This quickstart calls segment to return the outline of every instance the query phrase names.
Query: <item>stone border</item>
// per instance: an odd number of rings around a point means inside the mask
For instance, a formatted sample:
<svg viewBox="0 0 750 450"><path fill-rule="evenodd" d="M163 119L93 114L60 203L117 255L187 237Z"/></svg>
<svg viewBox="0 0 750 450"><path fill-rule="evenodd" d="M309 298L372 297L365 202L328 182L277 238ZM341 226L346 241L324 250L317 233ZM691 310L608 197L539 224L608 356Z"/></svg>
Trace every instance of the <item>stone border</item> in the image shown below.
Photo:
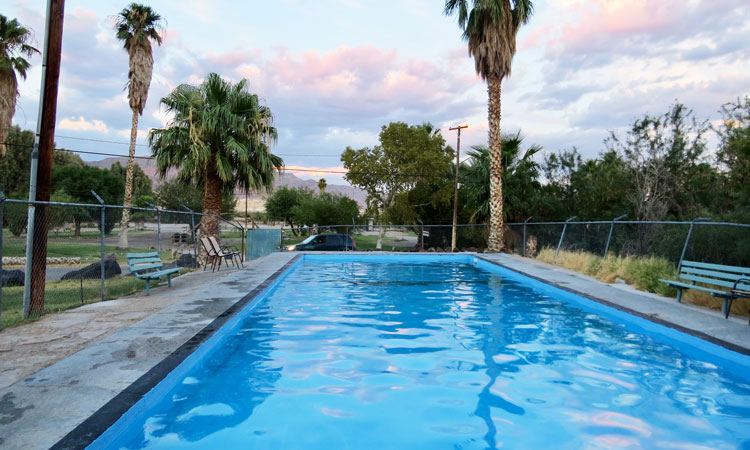
<svg viewBox="0 0 750 450"><path fill-rule="evenodd" d="M267 288L293 264L303 256L297 255L279 269L254 288L252 291L228 308L209 324L121 392L53 445L50 449L84 449L91 444L144 396L160 382L228 321L250 303Z"/></svg>
<svg viewBox="0 0 750 450"><path fill-rule="evenodd" d="M750 348L744 347L718 338L709 334L686 327L650 314L647 314L625 306L587 294L563 285L557 283L525 272L521 270L510 267L499 262L476 255L478 259L535 280L576 295L612 308L646 320L681 332L701 339L711 343L741 354L750 356Z"/></svg>

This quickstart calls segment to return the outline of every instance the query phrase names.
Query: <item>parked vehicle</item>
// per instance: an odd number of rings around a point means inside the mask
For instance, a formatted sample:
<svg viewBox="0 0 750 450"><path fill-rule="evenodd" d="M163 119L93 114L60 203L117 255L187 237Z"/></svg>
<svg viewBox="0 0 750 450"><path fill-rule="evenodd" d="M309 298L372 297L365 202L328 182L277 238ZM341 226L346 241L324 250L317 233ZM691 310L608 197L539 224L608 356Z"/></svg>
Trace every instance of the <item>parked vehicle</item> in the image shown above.
<svg viewBox="0 0 750 450"><path fill-rule="evenodd" d="M350 235L346 234L316 234L309 237L297 244L287 246L285 250L290 251L349 251L356 250L356 243Z"/></svg>

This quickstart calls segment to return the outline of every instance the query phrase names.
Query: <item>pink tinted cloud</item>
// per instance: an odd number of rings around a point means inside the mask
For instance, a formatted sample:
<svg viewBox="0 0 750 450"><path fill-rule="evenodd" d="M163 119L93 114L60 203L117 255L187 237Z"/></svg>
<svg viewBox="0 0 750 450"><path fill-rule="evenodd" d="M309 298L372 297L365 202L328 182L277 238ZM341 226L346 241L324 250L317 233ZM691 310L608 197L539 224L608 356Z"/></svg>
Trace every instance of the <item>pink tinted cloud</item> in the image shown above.
<svg viewBox="0 0 750 450"><path fill-rule="evenodd" d="M328 53L308 52L296 54L281 49L272 60L266 62L261 73L267 77L265 83L272 91L301 98L317 99L325 103L335 105L374 105L398 102L402 104L422 105L440 101L455 92L469 89L477 80L473 74L466 74L419 59L401 60L395 50L386 51L370 46L355 47L341 47Z"/></svg>

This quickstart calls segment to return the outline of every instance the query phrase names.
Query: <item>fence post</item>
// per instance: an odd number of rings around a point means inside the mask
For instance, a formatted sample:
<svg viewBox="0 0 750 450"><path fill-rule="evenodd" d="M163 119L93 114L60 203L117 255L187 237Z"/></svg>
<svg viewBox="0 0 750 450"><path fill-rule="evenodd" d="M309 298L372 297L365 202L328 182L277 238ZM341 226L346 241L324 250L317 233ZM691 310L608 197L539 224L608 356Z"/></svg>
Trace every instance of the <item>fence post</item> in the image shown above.
<svg viewBox="0 0 750 450"><path fill-rule="evenodd" d="M624 218L627 217L627 214L616 217L612 220L610 229L605 247L603 258L606 259L608 252L609 247L614 228L615 222Z"/></svg>
<svg viewBox="0 0 750 450"><path fill-rule="evenodd" d="M194 213L194 211L189 208L185 205L183 204L179 204L183 207L182 208L191 213L190 214L191 228L190 227L191 233L191 238L193 241L194 246L195 256L197 259L198 253L198 248L195 230Z"/></svg>
<svg viewBox="0 0 750 450"><path fill-rule="evenodd" d="M700 222L711 221L711 218L699 217L700 218L695 218L691 221L689 229L681 254L677 270L679 272L686 253L691 236L694 226L695 222Z"/></svg>
<svg viewBox="0 0 750 450"><path fill-rule="evenodd" d="M3 215L4 211L5 197L1 189L0 191L0 329L2 329L2 290L4 282L2 275L3 272L2 267L3 243L3 236L4 232L3 225Z"/></svg>
<svg viewBox="0 0 750 450"><path fill-rule="evenodd" d="M420 245L421 249L424 249L424 223L420 220L417 221L420 223Z"/></svg>
<svg viewBox="0 0 750 450"><path fill-rule="evenodd" d="M573 216L565 220L563 229L555 254L553 261L556 261L563 241L567 226L568 223L576 218L577 218L577 216Z"/></svg>
<svg viewBox="0 0 750 450"><path fill-rule="evenodd" d="M98 200L101 206L100 227L100 289L101 301L104 301L105 293L105 267L104 252L105 230L106 219L105 218L106 208L105 203L101 197L93 190L91 190L92 195Z"/></svg>
<svg viewBox="0 0 750 450"><path fill-rule="evenodd" d="M161 223L160 216L160 209L155 205L147 202L145 203L152 207L156 211L157 215L157 251L160 255L161 251L160 228Z"/></svg>
<svg viewBox="0 0 750 450"><path fill-rule="evenodd" d="M527 242L527 223L531 220L533 216L529 216L524 222L523 227L523 243L522 256L524 257L526 256Z"/></svg>

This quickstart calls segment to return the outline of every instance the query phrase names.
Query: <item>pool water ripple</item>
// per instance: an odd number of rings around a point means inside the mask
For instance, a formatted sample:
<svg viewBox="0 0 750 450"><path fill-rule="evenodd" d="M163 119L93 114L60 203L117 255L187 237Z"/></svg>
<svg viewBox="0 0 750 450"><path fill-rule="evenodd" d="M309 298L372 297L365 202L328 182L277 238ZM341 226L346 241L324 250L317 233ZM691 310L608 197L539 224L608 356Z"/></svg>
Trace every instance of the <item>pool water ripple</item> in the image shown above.
<svg viewBox="0 0 750 450"><path fill-rule="evenodd" d="M304 263L300 265L214 350L160 401L143 412L111 445L116 448L401 449L578 448L750 448L750 383L713 363L691 359L674 346L639 333L526 286L467 264L333 263Z"/></svg>

